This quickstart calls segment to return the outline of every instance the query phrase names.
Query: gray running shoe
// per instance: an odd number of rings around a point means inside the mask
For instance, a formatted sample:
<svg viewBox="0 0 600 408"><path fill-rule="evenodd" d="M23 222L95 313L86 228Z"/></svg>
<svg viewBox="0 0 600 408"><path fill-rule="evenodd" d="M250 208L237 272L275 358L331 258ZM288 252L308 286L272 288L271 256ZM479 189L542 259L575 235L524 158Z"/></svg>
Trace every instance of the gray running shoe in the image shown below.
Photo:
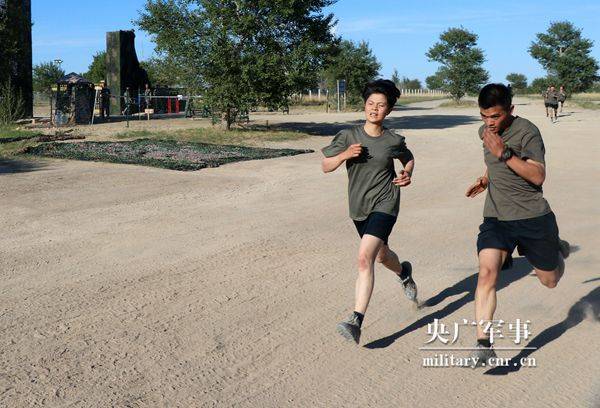
<svg viewBox="0 0 600 408"><path fill-rule="evenodd" d="M474 349L469 356L473 362L471 367L479 367L489 365L489 358L495 358L496 354L493 348L488 348L478 343L477 344Z"/></svg>
<svg viewBox="0 0 600 408"><path fill-rule="evenodd" d="M353 314L351 314L348 318L338 324L336 327L338 333L348 340L352 340L358 345L361 333L361 329L358 322L358 317Z"/></svg>
<svg viewBox="0 0 600 408"><path fill-rule="evenodd" d="M402 283L405 296L411 301L415 302L417 298L417 287L415 282L412 277L412 266L410 262L406 261L401 263L402 269L405 271L407 271L409 276L403 280L398 275L398 280Z"/></svg>
<svg viewBox="0 0 600 408"><path fill-rule="evenodd" d="M563 258L565 259L569 257L570 253L570 246L569 242L565 241L566 240L559 239L559 250L562 255Z"/></svg>

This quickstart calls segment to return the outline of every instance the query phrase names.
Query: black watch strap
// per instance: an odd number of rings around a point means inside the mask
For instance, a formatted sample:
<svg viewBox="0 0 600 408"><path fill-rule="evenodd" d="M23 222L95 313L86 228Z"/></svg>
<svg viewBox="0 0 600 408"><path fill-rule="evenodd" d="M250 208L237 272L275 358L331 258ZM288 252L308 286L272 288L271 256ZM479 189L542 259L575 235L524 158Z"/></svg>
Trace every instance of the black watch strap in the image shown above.
<svg viewBox="0 0 600 408"><path fill-rule="evenodd" d="M505 144L504 149L500 158L501 161L504 162L510 159L514 154L514 153L510 147L509 148L507 144L506 146Z"/></svg>

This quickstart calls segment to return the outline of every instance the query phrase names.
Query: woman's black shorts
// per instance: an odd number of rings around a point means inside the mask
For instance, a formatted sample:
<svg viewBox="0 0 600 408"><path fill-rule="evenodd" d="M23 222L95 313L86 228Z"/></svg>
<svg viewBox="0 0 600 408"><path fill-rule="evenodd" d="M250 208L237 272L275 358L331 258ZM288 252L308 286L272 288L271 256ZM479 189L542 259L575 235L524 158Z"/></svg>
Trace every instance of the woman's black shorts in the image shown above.
<svg viewBox="0 0 600 408"><path fill-rule="evenodd" d="M516 247L520 255L525 256L532 266L538 269L549 271L555 270L559 262L559 232L554 212L542 216L528 219L509 221L500 221L496 218L486 217L480 227L477 243L478 254L481 250L488 248L500 249L508 251L508 255L502 269L509 269L512 265L512 253Z"/></svg>
<svg viewBox="0 0 600 408"><path fill-rule="evenodd" d="M549 107L555 109L559 108L558 107L558 102L557 104L551 103L545 103L545 107L547 108Z"/></svg>
<svg viewBox="0 0 600 408"><path fill-rule="evenodd" d="M364 234L367 234L375 236L383 240L385 245L387 245L389 236L396 221L397 217L381 212L373 212L364 220L359 221L353 220L353 221L360 236L362 238Z"/></svg>

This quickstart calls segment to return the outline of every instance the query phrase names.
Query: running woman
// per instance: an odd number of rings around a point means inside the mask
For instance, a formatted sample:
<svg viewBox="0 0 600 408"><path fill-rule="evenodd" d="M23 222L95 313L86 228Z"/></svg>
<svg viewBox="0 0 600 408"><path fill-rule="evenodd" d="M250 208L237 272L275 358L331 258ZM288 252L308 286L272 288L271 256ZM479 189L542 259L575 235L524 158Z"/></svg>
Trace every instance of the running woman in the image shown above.
<svg viewBox="0 0 600 408"><path fill-rule="evenodd" d="M404 137L384 127L383 122L395 105L400 93L392 81L379 79L366 85L363 92L365 120L364 124L339 132L328 147L321 149L325 157L322 161L322 169L325 173L332 172L345 163L348 175L349 214L355 225L361 240L358 255L358 274L355 286L355 302L354 311L348 318L337 325L337 331L347 339L359 343L362 324L374 286L374 261L382 264L396 274L403 287L404 294L412 301L417 301L417 288L412 276L412 267L409 261L400 262L396 253L389 248L388 239L396 221L399 210L400 188L410 185L414 166L414 157L406 145ZM398 159L404 167L398 176L395 171L393 159Z"/></svg>
<svg viewBox="0 0 600 408"><path fill-rule="evenodd" d="M479 130L479 136L483 141L484 159L487 169L484 176L480 177L466 192L466 197L474 197L488 188L483 214L484 218L477 241L479 264L478 282L475 294L475 314L477 323L492 321L496 306L496 284L500 271L510 268L512 264L511 255L515 248L529 261L542 284L549 288L555 288L564 273L564 260L569 254L569 243L560 239L555 216L543 195L542 186L545 179L545 148L540 132L536 126L526 119L513 115L512 97L507 87L501 84L489 84L481 89L478 99L481 117L484 123ZM488 359L496 356L489 338L482 325L477 325L477 345L471 356L480 365L486 363Z"/></svg>

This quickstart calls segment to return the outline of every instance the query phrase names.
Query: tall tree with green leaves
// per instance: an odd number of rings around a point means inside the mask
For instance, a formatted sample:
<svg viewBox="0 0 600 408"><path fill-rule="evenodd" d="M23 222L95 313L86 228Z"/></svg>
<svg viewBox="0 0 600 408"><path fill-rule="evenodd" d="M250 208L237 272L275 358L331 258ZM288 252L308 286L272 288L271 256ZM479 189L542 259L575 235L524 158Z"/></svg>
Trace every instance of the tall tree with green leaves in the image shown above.
<svg viewBox="0 0 600 408"><path fill-rule="evenodd" d="M577 28L569 21L561 22L553 22L546 33L537 33L537 40L533 42L529 48L530 55L539 62L549 75L557 78L559 82L556 86L565 85L567 93L578 92L583 92L589 89L598 78L598 61L590 55L594 41L582 37L582 30Z"/></svg>
<svg viewBox="0 0 600 408"><path fill-rule="evenodd" d="M546 91L549 86L554 85L558 82L557 77L544 77L540 78L535 78L531 83L528 88L528 92L537 94L541 94Z"/></svg>
<svg viewBox="0 0 600 408"><path fill-rule="evenodd" d="M422 88L422 85L419 79L411 79L407 77L403 77L399 84L401 89L404 89L417 90Z"/></svg>
<svg viewBox="0 0 600 408"><path fill-rule="evenodd" d="M463 28L451 28L440 34L440 41L433 45L426 54L429 60L437 62L442 65L435 74L440 83L440 89L447 92L458 102L466 93L477 93L482 85L488 80L488 72L483 68L484 56L483 51L477 47L477 35Z"/></svg>
<svg viewBox="0 0 600 408"><path fill-rule="evenodd" d="M137 21L138 25L152 36L156 44L157 51L182 68L182 84L203 93L207 103L214 112L220 112L223 127L229 129L237 113L259 103L275 108L285 105L292 94L311 87L317 82L322 68L326 51L334 41L331 29L335 22L332 14L324 14L324 8L333 4L335 0L148 0Z"/></svg>
<svg viewBox="0 0 600 408"><path fill-rule="evenodd" d="M391 80L398 88L399 86L400 88L402 79L401 79L398 71L395 67L392 75Z"/></svg>
<svg viewBox="0 0 600 408"><path fill-rule="evenodd" d="M98 51L93 57L92 63L88 66L88 71L81 75L94 83L98 83L103 80L106 80L106 51Z"/></svg>
<svg viewBox="0 0 600 408"><path fill-rule="evenodd" d="M346 80L346 91L348 103L356 106L362 103L361 94L364 87L368 82L374 80L378 75L381 66L374 55L366 42L355 43L347 40L342 40L328 59L324 73L324 77L328 84L329 90L335 92L336 80Z"/></svg>
<svg viewBox="0 0 600 408"><path fill-rule="evenodd" d="M184 74L181 66L175 63L172 59L161 56L157 56L141 62L141 67L147 71L150 83L155 87L158 86L178 86L183 85L183 76Z"/></svg>
<svg viewBox="0 0 600 408"><path fill-rule="evenodd" d="M49 97L52 94L51 87L56 84L57 80L64 76L65 72L59 65L54 62L43 62L33 67L33 88L35 92L41 93Z"/></svg>
<svg viewBox="0 0 600 408"><path fill-rule="evenodd" d="M527 79L525 75L518 73L511 73L506 76L506 80L510 83L511 87L515 93L520 93L526 90L527 88Z"/></svg>
<svg viewBox="0 0 600 408"><path fill-rule="evenodd" d="M429 90L442 90L442 89L444 85L444 81L439 72L425 78L426 85Z"/></svg>

